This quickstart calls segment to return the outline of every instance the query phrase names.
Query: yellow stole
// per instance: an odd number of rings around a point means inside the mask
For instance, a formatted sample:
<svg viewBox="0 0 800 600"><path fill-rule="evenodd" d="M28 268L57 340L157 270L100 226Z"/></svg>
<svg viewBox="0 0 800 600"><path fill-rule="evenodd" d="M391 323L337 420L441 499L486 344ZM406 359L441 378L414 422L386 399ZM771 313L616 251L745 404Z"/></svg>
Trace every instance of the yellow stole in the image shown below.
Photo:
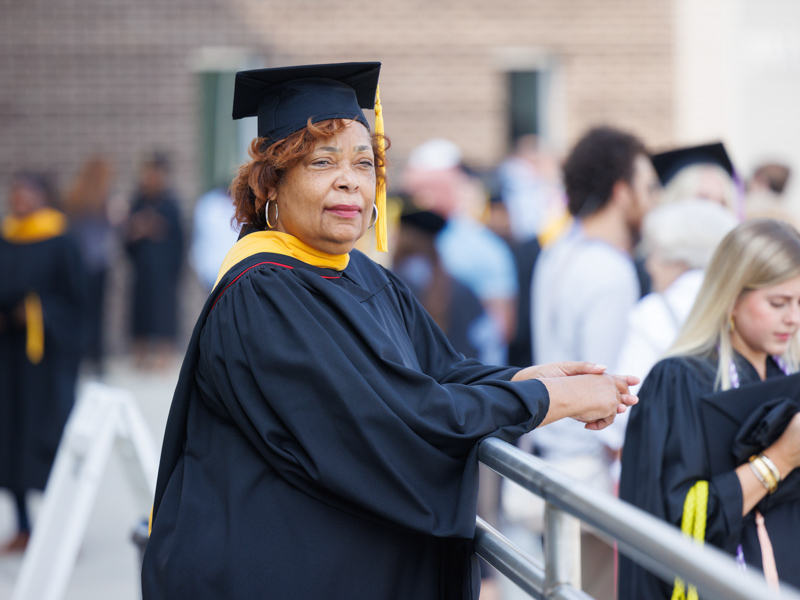
<svg viewBox="0 0 800 600"><path fill-rule="evenodd" d="M23 244L39 242L61 235L66 231L67 221L63 213L51 208L43 208L21 218L9 216L4 219L0 228L3 238L12 243Z"/></svg>
<svg viewBox="0 0 800 600"><path fill-rule="evenodd" d="M67 224L66 217L60 212L51 208L43 208L21 218L9 216L4 219L0 228L3 238L12 243L19 244L26 244L40 242L61 235L65 232ZM29 360L32 364L37 364L42 360L44 353L44 327L41 300L36 292L32 291L25 296L24 303L26 326L26 353Z"/></svg>
<svg viewBox="0 0 800 600"><path fill-rule="evenodd" d="M258 231L245 236L236 243L227 254L224 260L215 283L215 287L229 270L244 259L259 253L274 253L292 257L305 263L313 266L341 271L349 264L349 254L335 255L328 254L315 249L289 234L277 231Z"/></svg>

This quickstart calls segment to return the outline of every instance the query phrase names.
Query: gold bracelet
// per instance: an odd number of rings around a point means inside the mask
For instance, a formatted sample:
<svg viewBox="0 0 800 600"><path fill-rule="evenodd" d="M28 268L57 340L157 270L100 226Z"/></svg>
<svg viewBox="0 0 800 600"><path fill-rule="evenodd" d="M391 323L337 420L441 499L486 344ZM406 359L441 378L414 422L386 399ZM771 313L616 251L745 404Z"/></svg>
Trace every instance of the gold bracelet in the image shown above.
<svg viewBox="0 0 800 600"><path fill-rule="evenodd" d="M778 482L771 471L769 469L766 464L760 457L756 457L754 463L764 476L768 484L770 485L769 492L771 495L777 488Z"/></svg>
<svg viewBox="0 0 800 600"><path fill-rule="evenodd" d="M751 460L748 465L753 473L763 486L769 491L769 485L762 474L760 472L755 466Z"/></svg>
<svg viewBox="0 0 800 600"><path fill-rule="evenodd" d="M777 488L777 482L769 469L763 461L756 455L750 457L750 467L759 480L769 492L771 495Z"/></svg>
<svg viewBox="0 0 800 600"><path fill-rule="evenodd" d="M769 469L775 478L778 484L782 481L782 477L780 472L772 460L768 457L762 453L757 456L761 458L764 463Z"/></svg>

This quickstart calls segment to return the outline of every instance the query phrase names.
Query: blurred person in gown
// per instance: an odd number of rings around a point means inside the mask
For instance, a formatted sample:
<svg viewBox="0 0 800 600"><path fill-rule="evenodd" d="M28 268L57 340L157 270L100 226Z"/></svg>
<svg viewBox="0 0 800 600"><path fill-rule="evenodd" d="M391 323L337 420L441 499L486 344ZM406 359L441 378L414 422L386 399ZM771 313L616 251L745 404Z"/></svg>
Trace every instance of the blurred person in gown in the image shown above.
<svg viewBox="0 0 800 600"><path fill-rule="evenodd" d="M656 154L651 158L663 187L660 203L664 204L692 198L708 200L724 206L737 216L742 217L742 202L741 193L737 186L734 166L722 142L681 148Z"/></svg>
<svg viewBox="0 0 800 600"><path fill-rule="evenodd" d="M169 186L169 163L165 153L155 152L145 160L140 171L139 187L124 229L125 246L132 263L134 272L132 314L132 330L135 364L142 368L163 368L169 363L178 332L178 285L183 256L183 232L178 200Z"/></svg>
<svg viewBox="0 0 800 600"><path fill-rule="evenodd" d="M443 139L432 139L413 150L409 156L404 176L404 185L416 205L440 215L447 223L436 238L436 247L445 269L455 278L468 287L480 300L495 325L495 334L499 340L500 353L489 361L498 364L507 364L507 344L515 328L517 284L513 254L506 243L478 219L485 209L486 195L481 183L463 168L461 151L453 142Z"/></svg>
<svg viewBox="0 0 800 600"><path fill-rule="evenodd" d="M632 135L610 127L599 127L589 131L577 142L565 162L563 172L569 210L575 219L571 229L557 241L542 251L534 271L532 294L533 353L537 360L589 360L608 365L616 364L621 350L629 313L640 296L640 286L632 255L642 220L656 200L659 187L657 177L644 144ZM557 423L555 428L520 439L520 447L533 451L574 478L588 482L599 491L611 494L614 489L611 468L622 444L622 433L612 426L593 438L576 422L568 420ZM587 592L598 598L613 597L613 554L607 546L589 534L583 534L582 546L583 581L587 583ZM530 501L515 515L514 486L503 482L511 528L516 524L539 527L544 504Z"/></svg>
<svg viewBox="0 0 800 600"><path fill-rule="evenodd" d="M800 464L800 415L795 391L772 396L768 389L782 386L781 378L798 371L800 314L800 233L785 222L765 219L743 222L727 235L716 249L693 307L666 358L655 365L641 387L639 407L631 412L623 455L619 497L678 527L683 523L685 507L697 507L686 515L702 521L705 534L694 539L714 545L736 557L743 570L763 569L768 582L776 585L779 579L800 587L800 555L797 551L800 522L799 478L795 470ZM619 572L620 600L673 598L674 581L666 582L620 555ZM728 407L723 420L741 427L733 440L723 436L707 408L713 392L720 392L717 401ZM732 408L745 402L748 411L754 404L769 410L732 417Z"/></svg>
<svg viewBox="0 0 800 600"><path fill-rule="evenodd" d="M108 205L115 173L111 163L99 155L89 159L81 168L64 196L63 207L69 220L70 232L79 245L87 274L86 287L87 310L85 336L85 358L89 360L98 375L104 372L103 326L105 311L105 295L107 276L112 259L115 233L109 218Z"/></svg>
<svg viewBox="0 0 800 600"><path fill-rule="evenodd" d="M693 304L704 278L704 270L718 244L738 223L736 217L727 209L715 203L694 199L659 206L645 216L639 250L646 258L646 267L653 283L653 292L640 299L629 314L627 331L617 365L643 380L653 366L664 354L675 339Z"/></svg>
<svg viewBox="0 0 800 600"><path fill-rule="evenodd" d="M191 264L206 292L212 291L220 268L227 253L238 239L238 229L233 226L232 221L235 213L233 201L229 193L228 186L219 186L202 195L195 205L193 216L193 228L190 255Z"/></svg>
<svg viewBox="0 0 800 600"><path fill-rule="evenodd" d="M31 527L26 501L27 491L44 489L65 424L75 400L75 388L79 363L86 283L78 244L67 233L67 221L64 214L53 208L54 192L49 180L40 173L24 172L13 176L9 199L10 213L2 222L0 241L0 407L0 487L8 489L13 495L17 517L16 535L2 546L2 553L23 551L28 543Z"/></svg>

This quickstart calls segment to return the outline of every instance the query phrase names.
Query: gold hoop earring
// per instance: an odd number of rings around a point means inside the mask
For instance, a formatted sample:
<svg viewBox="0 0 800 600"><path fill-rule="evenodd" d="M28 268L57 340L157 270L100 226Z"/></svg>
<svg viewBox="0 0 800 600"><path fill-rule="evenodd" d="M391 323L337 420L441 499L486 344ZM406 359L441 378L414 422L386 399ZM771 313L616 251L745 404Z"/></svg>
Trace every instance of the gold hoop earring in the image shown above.
<svg viewBox="0 0 800 600"><path fill-rule="evenodd" d="M735 330L735 323L734 318L732 314L730 314L728 318L729 331L732 332Z"/></svg>
<svg viewBox="0 0 800 600"><path fill-rule="evenodd" d="M268 199L265 208L265 217L266 225L268 229L273 229L277 225L278 215L278 203L272 199ZM273 223L274 224L270 224L269 219L269 207L271 202L274 202L275 206L275 219Z"/></svg>
<svg viewBox="0 0 800 600"><path fill-rule="evenodd" d="M373 217L368 227L368 228L372 228L375 224L377 221L379 214L378 209L376 204L373 204Z"/></svg>

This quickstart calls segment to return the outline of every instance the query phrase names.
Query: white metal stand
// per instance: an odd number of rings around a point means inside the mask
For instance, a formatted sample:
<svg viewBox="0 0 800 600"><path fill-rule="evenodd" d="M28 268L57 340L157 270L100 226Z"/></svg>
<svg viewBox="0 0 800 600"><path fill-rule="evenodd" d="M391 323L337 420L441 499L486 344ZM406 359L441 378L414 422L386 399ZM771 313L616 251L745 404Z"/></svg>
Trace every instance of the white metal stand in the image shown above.
<svg viewBox="0 0 800 600"><path fill-rule="evenodd" d="M95 383L87 385L68 420L46 488L36 524L12 596L12 600L60 600L66 590L111 452L116 448L122 460L142 515L148 515L154 495L158 464L158 456L152 436L131 392Z"/></svg>

